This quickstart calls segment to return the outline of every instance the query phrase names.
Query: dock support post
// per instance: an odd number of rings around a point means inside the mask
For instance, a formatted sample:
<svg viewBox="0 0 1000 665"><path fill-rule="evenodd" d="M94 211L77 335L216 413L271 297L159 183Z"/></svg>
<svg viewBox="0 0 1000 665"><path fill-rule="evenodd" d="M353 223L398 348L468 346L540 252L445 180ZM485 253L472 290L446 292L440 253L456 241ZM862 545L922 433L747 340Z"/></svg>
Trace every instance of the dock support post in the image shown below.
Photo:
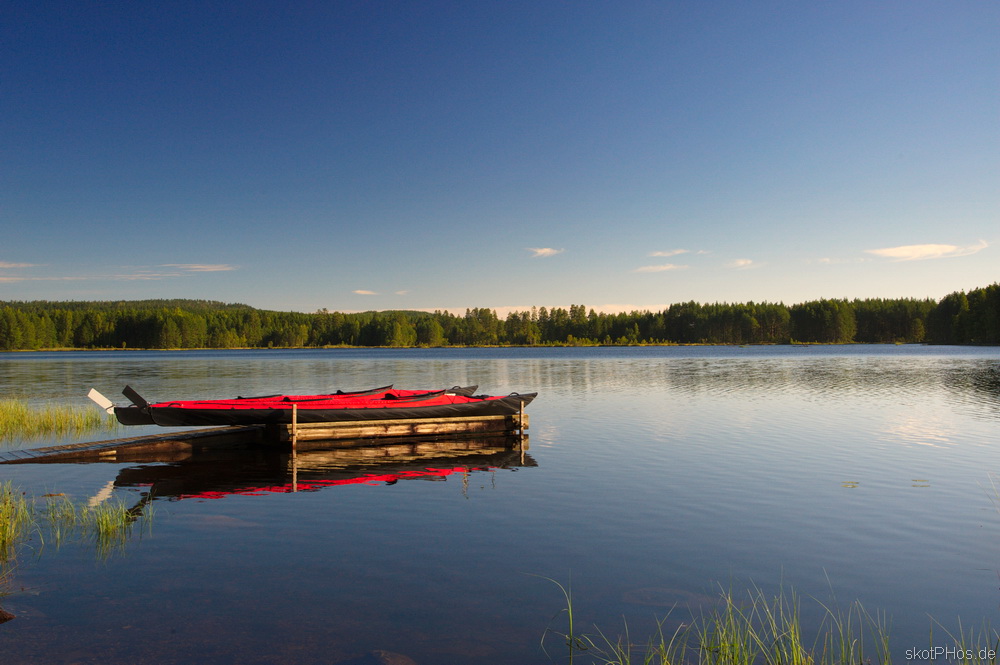
<svg viewBox="0 0 1000 665"><path fill-rule="evenodd" d="M518 421L519 433L519 438L520 460L523 467L525 461L524 440L524 402L522 399L519 403L519 417Z"/></svg>
<svg viewBox="0 0 1000 665"><path fill-rule="evenodd" d="M297 440L298 436L297 425L297 404L292 404L292 421L291 444L292 481L292 492L297 492Z"/></svg>

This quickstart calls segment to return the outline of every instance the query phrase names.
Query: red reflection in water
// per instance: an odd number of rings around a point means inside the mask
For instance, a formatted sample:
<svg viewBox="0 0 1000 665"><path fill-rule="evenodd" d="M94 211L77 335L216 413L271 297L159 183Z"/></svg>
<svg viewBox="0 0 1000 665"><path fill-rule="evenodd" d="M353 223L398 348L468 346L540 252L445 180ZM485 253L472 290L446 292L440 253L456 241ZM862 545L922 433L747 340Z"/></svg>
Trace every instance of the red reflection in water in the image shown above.
<svg viewBox="0 0 1000 665"><path fill-rule="evenodd" d="M299 491L317 491L323 487L360 484L376 486L380 483L391 484L402 479L445 477L453 474L494 470L496 467L455 467L451 468L427 468L420 470L401 471L389 474L366 474L347 479L311 480L280 485L249 487L230 490L214 490L197 493L176 494L176 499L220 499L230 495L251 496L263 496L276 493L291 493Z"/></svg>

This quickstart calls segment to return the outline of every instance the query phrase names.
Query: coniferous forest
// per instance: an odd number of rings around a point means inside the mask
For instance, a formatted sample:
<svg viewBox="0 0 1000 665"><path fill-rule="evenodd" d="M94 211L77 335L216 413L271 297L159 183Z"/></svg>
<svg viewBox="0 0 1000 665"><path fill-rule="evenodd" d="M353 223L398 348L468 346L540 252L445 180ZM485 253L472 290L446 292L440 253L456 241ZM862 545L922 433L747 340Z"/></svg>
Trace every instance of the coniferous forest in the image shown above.
<svg viewBox="0 0 1000 665"><path fill-rule="evenodd" d="M871 343L1000 344L1000 282L987 287L952 293L936 302L931 299L824 299L787 306L781 303L677 303L659 312L642 311L614 314L596 313L582 305L514 311L501 320L493 309L475 308L460 314L446 312L392 311L349 313L323 311L305 313L259 310L246 305L196 300L0 302L0 350L79 349L117 348L122 349L238 348L355 346L372 347L535 345Z"/></svg>

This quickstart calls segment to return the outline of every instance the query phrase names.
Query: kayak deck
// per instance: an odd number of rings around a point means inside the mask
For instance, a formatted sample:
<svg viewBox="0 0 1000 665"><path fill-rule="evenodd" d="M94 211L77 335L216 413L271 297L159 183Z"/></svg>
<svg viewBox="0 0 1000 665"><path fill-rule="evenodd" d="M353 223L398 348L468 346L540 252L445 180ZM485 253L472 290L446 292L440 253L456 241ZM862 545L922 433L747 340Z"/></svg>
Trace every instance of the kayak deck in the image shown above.
<svg viewBox="0 0 1000 665"><path fill-rule="evenodd" d="M123 425L198 426L227 426L357 422L388 420L441 419L468 418L520 414L538 393L512 394L504 396L472 395L477 386L461 387L437 391L399 390L388 387L352 393L339 393L320 395L271 395L256 397L213 400L183 400L149 403L127 386L124 392L133 403L130 407L113 406L109 408Z"/></svg>

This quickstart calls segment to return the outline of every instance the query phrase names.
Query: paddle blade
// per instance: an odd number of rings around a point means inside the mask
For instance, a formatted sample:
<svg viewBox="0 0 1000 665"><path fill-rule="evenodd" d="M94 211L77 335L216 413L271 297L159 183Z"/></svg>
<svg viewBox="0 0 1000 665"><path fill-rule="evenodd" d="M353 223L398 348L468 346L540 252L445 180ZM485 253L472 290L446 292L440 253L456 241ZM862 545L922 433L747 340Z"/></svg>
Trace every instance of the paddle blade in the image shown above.
<svg viewBox="0 0 1000 665"><path fill-rule="evenodd" d="M89 392L87 396L101 408L109 414L113 414L114 404L105 396L95 389L92 388Z"/></svg>
<svg viewBox="0 0 1000 665"><path fill-rule="evenodd" d="M144 408L148 406L148 402L143 398L133 389L130 386L126 385L122 392L134 405L140 408Z"/></svg>

